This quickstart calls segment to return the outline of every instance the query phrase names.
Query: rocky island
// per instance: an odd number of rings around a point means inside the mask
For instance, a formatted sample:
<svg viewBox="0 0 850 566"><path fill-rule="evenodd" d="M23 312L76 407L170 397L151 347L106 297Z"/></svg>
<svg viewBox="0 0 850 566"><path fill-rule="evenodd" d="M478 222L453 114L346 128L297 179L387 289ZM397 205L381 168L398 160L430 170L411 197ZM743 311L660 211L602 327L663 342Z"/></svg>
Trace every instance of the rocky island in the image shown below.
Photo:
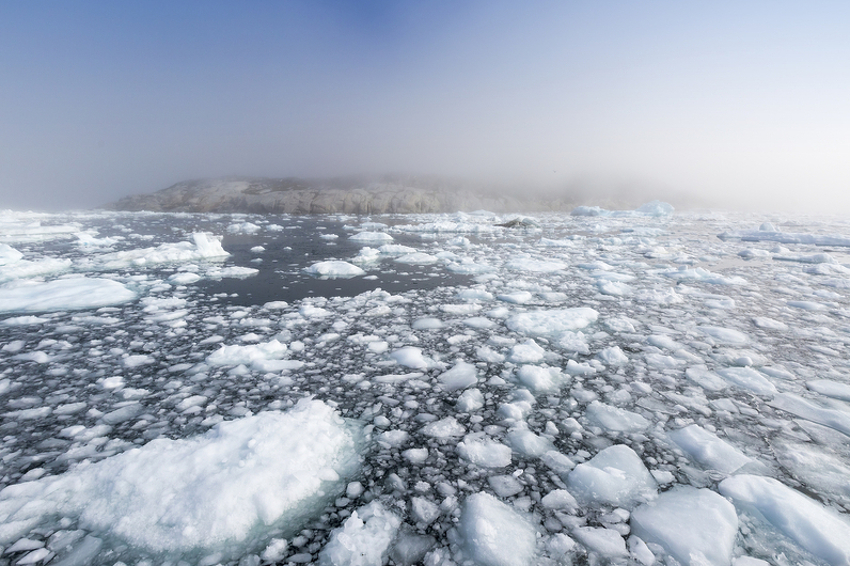
<svg viewBox="0 0 850 566"><path fill-rule="evenodd" d="M173 212L219 212L314 214L331 213L364 214L403 213L435 213L487 209L495 212L550 211L568 211L581 202L568 194L559 196L545 195L519 198L511 195L509 190L491 191L455 181L438 178L385 176L372 178L356 177L321 179L233 177L184 181L154 193L126 197L103 207L110 210Z"/></svg>

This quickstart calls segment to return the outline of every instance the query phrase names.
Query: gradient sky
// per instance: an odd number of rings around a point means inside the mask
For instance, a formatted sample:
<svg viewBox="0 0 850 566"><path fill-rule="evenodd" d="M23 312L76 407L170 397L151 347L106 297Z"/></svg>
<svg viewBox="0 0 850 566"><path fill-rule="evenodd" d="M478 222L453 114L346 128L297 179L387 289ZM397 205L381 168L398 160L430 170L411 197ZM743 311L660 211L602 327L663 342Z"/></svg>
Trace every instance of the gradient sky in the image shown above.
<svg viewBox="0 0 850 566"><path fill-rule="evenodd" d="M599 186L636 186L681 191L709 199L718 207L796 208L850 214L850 3L820 2L497 1L301 1L247 2L187 1L101 2L0 0L0 208L56 210L97 206L129 194L155 191L185 179L222 175L317 176L393 172L452 175L511 183L518 188L533 184L554 186L585 182Z"/></svg>

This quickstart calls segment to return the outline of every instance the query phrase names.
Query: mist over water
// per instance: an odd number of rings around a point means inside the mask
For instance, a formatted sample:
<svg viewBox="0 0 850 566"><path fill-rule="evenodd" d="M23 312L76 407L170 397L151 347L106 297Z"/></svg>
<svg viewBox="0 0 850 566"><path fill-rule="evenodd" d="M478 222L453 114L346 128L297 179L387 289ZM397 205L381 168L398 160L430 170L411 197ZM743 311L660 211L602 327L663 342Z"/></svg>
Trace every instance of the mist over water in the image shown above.
<svg viewBox="0 0 850 566"><path fill-rule="evenodd" d="M0 69L5 97L0 109L0 208L60 209L98 206L127 195L155 191L186 179L229 175L325 177L395 172L456 177L502 190L574 192L632 203L675 194L699 207L845 211L849 206L850 113L846 112L850 43L842 26L849 8L834 2L803 7L762 3L683 6L668 3L573 5L552 2L378 3L289 3L234 6L228 4L111 6L6 4L0 8L7 30L0 39Z"/></svg>

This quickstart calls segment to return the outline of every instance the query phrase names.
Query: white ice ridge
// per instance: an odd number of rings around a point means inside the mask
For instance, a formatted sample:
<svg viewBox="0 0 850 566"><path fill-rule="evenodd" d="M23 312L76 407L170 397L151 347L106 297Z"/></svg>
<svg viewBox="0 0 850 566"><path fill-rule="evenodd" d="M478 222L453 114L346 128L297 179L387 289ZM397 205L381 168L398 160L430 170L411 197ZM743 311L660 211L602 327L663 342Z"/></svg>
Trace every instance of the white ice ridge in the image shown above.
<svg viewBox="0 0 850 566"><path fill-rule="evenodd" d="M48 282L14 281L0 287L0 313L13 312L44 312L87 309L127 303L136 299L138 295L123 284L115 281L97 278L68 278Z"/></svg>
<svg viewBox="0 0 850 566"><path fill-rule="evenodd" d="M772 478L745 474L728 478L719 484L719 491L745 509L754 509L778 530L815 555L823 559L833 566L847 566L850 562L850 523L847 518L838 514L812 499Z"/></svg>
<svg viewBox="0 0 850 566"><path fill-rule="evenodd" d="M356 433L332 408L317 400L303 399L287 412L268 412L220 424L203 436L179 440L161 439L90 465L83 465L64 474L10 486L0 492L0 520L7 526L16 524L34 526L53 517L77 517L83 527L96 533L111 534L134 546L157 552L188 552L194 549L221 551L232 546L238 558L252 535L262 539L262 531L276 526L296 530L302 520L319 512L344 486L344 478L351 476L359 466Z"/></svg>

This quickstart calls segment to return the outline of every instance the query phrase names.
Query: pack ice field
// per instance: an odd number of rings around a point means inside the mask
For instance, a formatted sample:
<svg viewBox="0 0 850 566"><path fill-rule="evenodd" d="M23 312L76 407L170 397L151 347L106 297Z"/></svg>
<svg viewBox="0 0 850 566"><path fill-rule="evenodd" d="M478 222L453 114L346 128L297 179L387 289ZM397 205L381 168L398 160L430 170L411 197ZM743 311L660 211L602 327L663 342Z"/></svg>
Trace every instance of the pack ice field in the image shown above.
<svg viewBox="0 0 850 566"><path fill-rule="evenodd" d="M631 212L580 206L571 214L499 215L483 211L467 214L318 217L84 212L62 214L0 213L0 564L108 565L263 564L498 566L577 564L735 565L850 565L850 300L850 222L798 215L678 212L656 201Z"/></svg>

